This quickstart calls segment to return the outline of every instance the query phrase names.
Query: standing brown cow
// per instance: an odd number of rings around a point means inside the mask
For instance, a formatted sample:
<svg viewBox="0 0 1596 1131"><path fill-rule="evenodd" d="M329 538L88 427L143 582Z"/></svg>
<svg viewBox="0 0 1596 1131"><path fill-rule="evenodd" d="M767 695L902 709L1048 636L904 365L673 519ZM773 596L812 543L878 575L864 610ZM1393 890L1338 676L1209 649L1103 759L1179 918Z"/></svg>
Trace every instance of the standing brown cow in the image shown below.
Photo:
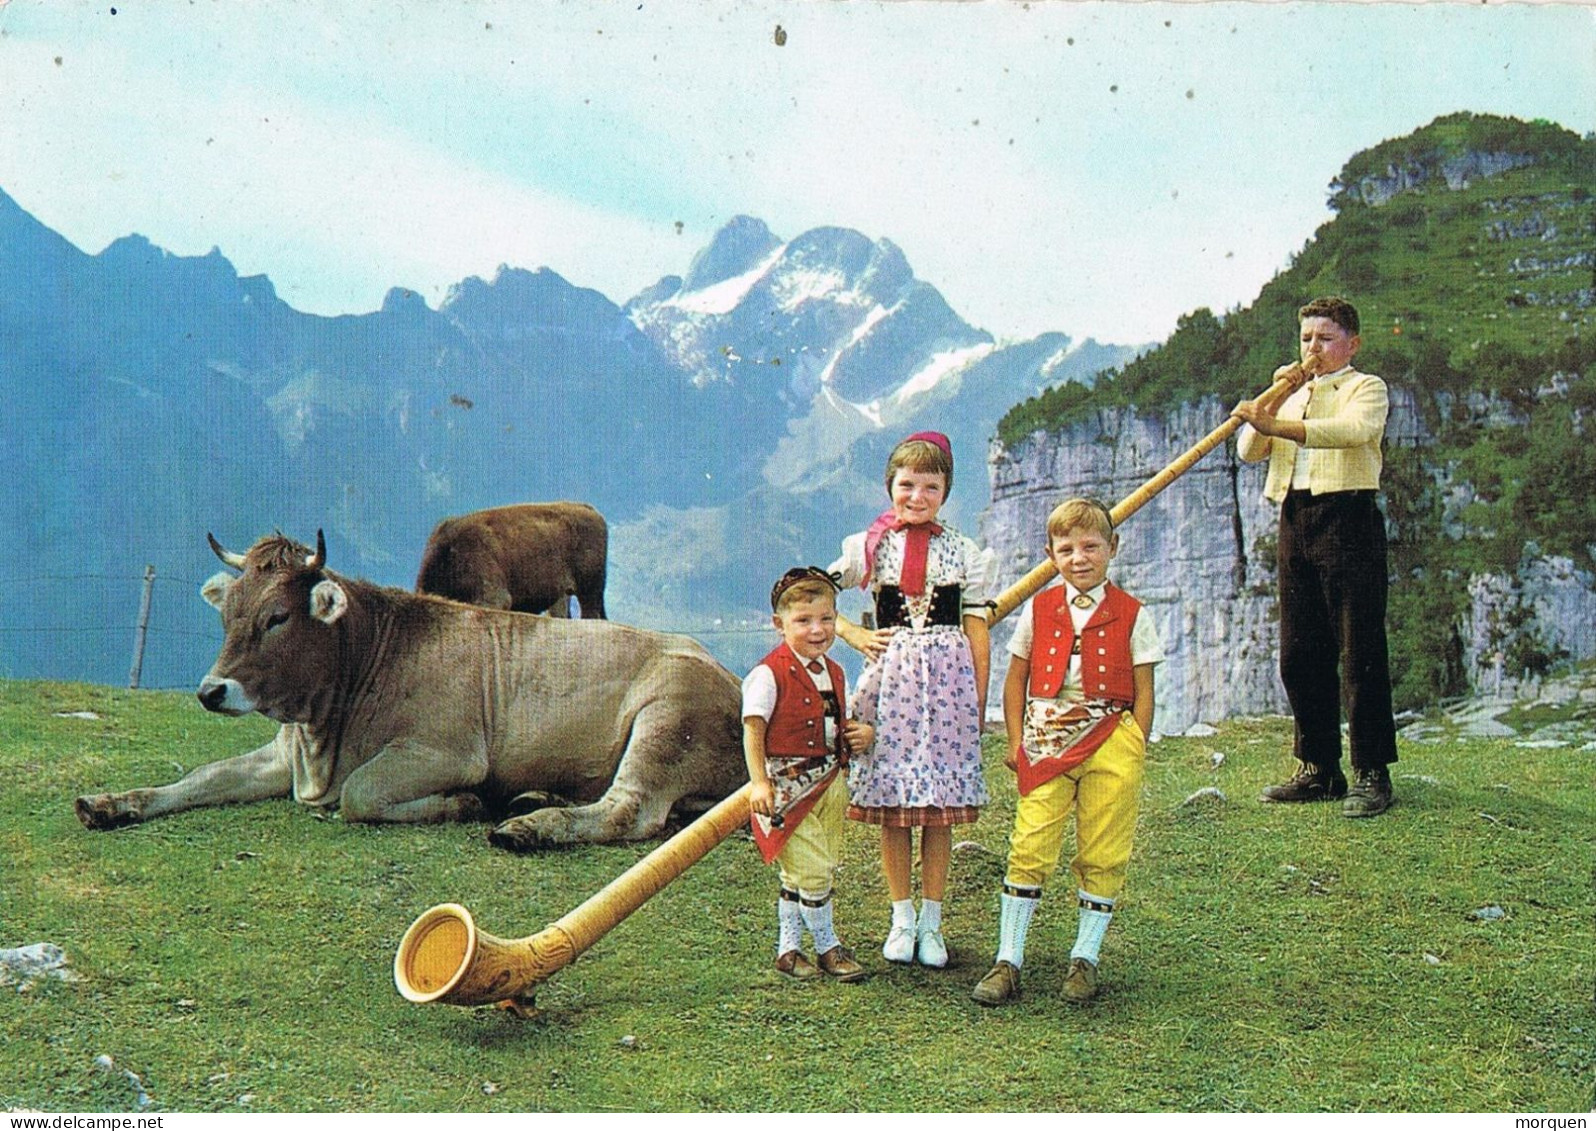
<svg viewBox="0 0 1596 1131"><path fill-rule="evenodd" d="M506 505L441 520L428 540L415 587L416 591L492 608L566 617L568 596L577 596L583 620L605 618L603 599L607 564L607 523L595 508L578 502Z"/></svg>

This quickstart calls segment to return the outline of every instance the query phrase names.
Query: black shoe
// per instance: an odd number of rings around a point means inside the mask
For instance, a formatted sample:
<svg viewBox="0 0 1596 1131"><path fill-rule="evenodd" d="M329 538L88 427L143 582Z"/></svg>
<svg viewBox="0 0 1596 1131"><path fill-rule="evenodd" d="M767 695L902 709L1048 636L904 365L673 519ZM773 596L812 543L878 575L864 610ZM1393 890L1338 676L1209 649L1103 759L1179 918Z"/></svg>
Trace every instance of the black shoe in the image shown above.
<svg viewBox="0 0 1596 1131"><path fill-rule="evenodd" d="M1335 800L1347 795L1347 781L1337 767L1324 768L1308 763L1299 763L1299 770L1289 781L1263 789L1259 801L1268 802L1295 803Z"/></svg>
<svg viewBox="0 0 1596 1131"><path fill-rule="evenodd" d="M1392 787L1388 769L1383 766L1376 768L1357 771L1355 785L1346 793L1342 808L1342 815L1346 817L1369 817L1380 814L1390 807L1393 800Z"/></svg>

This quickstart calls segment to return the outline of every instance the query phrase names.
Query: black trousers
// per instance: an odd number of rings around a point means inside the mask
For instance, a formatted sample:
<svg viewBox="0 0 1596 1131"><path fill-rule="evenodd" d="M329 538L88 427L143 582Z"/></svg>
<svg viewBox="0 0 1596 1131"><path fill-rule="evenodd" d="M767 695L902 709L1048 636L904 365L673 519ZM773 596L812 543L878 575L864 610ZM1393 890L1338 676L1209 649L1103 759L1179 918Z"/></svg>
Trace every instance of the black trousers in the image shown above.
<svg viewBox="0 0 1596 1131"><path fill-rule="evenodd" d="M1281 608L1280 675L1294 714L1294 752L1301 761L1322 767L1337 767L1341 756L1341 710L1345 707L1353 771L1378 768L1397 761L1385 621L1388 585L1387 544L1384 519L1371 489L1311 495L1308 491L1289 491L1281 507L1278 543L1278 568Z"/></svg>

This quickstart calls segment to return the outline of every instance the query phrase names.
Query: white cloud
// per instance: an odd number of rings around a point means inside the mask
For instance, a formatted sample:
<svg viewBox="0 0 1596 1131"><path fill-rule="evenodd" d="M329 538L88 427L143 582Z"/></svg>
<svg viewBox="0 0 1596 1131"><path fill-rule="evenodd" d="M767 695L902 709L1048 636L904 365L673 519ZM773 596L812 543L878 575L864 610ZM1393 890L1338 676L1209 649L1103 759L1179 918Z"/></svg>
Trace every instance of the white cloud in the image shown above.
<svg viewBox="0 0 1596 1131"><path fill-rule="evenodd" d="M1122 342L1161 337L1183 311L1247 302L1324 219L1324 187L1351 153L1458 108L1552 118L1582 132L1596 126L1591 21L1582 14L1510 6L812 3L744 0L730 4L435 4L394 9L345 3L199 6L184 20L142 5L111 21L100 8L15 2L0 10L7 46L0 56L0 188L89 251L133 229L185 255L220 246L244 273L268 273L288 302L319 313L372 308L388 285L411 286L436 303L449 283L508 264L549 267L620 302L664 273L680 273L715 228L738 212L759 216L785 239L817 225L848 226L901 245L918 275L942 290L959 314L1005 338L1055 329Z"/></svg>

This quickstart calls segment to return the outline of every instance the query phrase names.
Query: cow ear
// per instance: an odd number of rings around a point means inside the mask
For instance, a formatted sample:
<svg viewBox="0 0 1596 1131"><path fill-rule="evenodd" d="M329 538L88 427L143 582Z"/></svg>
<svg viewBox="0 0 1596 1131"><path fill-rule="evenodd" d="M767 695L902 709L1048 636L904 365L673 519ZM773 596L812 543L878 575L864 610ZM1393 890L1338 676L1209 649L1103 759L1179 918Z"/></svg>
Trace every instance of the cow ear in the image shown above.
<svg viewBox="0 0 1596 1131"><path fill-rule="evenodd" d="M310 615L325 624L333 624L344 614L348 606L348 599L345 590L336 582L329 579L321 581L313 587L310 596Z"/></svg>
<svg viewBox="0 0 1596 1131"><path fill-rule="evenodd" d="M224 571L219 571L205 582L201 588L201 595L206 602L219 610L222 606L229 588L235 579L232 575Z"/></svg>

